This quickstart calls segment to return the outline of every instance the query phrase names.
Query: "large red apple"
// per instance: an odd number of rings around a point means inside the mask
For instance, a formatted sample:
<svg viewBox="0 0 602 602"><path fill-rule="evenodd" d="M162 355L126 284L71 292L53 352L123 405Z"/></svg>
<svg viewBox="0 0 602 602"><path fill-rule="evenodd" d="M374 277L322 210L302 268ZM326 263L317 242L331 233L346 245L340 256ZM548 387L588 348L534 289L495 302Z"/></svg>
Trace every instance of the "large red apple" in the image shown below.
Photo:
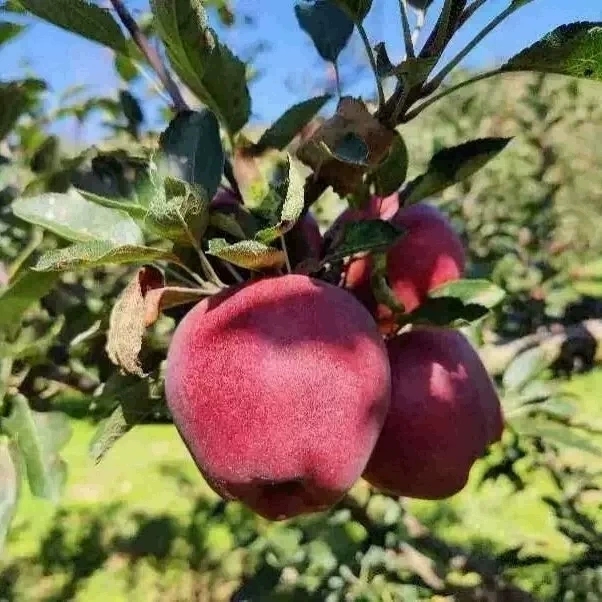
<svg viewBox="0 0 602 602"><path fill-rule="evenodd" d="M364 474L365 479L377 488L396 495L427 499L439 499L453 495L465 486L472 466L490 444L500 439L504 428L501 405L493 384L474 348L459 331L445 329L430 328L413 330L389 340L387 344L391 368L392 398L389 413L378 441Z"/></svg>
<svg viewBox="0 0 602 602"><path fill-rule="evenodd" d="M165 387L167 401L175 423L197 465L212 488L223 497L240 500L261 515L275 520L324 509L337 502L362 474L380 432L390 402L390 372L386 348L368 311L349 292L306 276L290 275L256 280L199 303L186 316L175 331L168 351Z"/></svg>
<svg viewBox="0 0 602 602"><path fill-rule="evenodd" d="M396 210L397 194L381 199L373 197L365 211L349 210L341 215L332 228L337 228L342 223L351 220L378 218L388 220L406 229L406 233L387 253L387 280L396 297L404 306L406 312L411 312L424 302L430 291L448 282L461 278L465 268L465 254L461 240L443 213L431 205L419 204ZM383 331L388 332L391 326L391 312L384 306L377 306L371 288L370 279L372 268L372 259L370 255L353 258L346 267L344 275L344 286L352 291L370 310L377 318Z"/></svg>

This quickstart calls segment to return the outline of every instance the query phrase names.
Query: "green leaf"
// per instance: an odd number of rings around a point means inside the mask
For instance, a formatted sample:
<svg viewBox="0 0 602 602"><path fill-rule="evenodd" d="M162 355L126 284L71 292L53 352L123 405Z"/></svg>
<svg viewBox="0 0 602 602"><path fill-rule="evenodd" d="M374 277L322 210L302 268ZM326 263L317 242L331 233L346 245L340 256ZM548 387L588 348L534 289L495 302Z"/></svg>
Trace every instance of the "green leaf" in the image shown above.
<svg viewBox="0 0 602 602"><path fill-rule="evenodd" d="M22 317L29 307L38 301L43 297L54 287L58 280L60 275L57 273L45 273L41 274L30 271L26 271L19 277L0 293L0 332L8 330L18 328Z"/></svg>
<svg viewBox="0 0 602 602"><path fill-rule="evenodd" d="M355 23L361 23L367 16L372 6L372 0L333 0Z"/></svg>
<svg viewBox="0 0 602 602"><path fill-rule="evenodd" d="M67 193L48 193L37 196L20 198L13 202L12 209L16 216L28 222L42 227L71 242L85 242L97 240L104 240L120 244L143 244L144 238L141 229L125 211L101 206L85 198L74 190Z"/></svg>
<svg viewBox="0 0 602 602"><path fill-rule="evenodd" d="M268 244L288 232L297 222L301 216L304 206L304 187L305 181L295 163L295 161L289 154L288 159L288 172L285 184L285 191L280 211L280 220L276 225L262 230L256 234L255 239L263 243Z"/></svg>
<svg viewBox="0 0 602 602"><path fill-rule="evenodd" d="M189 246L196 246L201 239L209 222L209 214L210 202L204 190L179 179L167 176L163 181L163 190L159 190L150 202L147 215L143 224L150 230L159 234L164 238Z"/></svg>
<svg viewBox="0 0 602 602"><path fill-rule="evenodd" d="M118 54L115 56L114 65L115 69L119 75L125 82L130 83L138 77L139 73L136 63L127 56L123 54Z"/></svg>
<svg viewBox="0 0 602 602"><path fill-rule="evenodd" d="M257 150L262 151L270 148L283 150L293 139L311 120L322 108L330 99L331 95L322 95L307 100L294 105L287 110L284 114L275 121L269 129L265 131L255 146Z"/></svg>
<svg viewBox="0 0 602 602"><path fill-rule="evenodd" d="M540 374L547 368L550 362L544 350L540 347L534 347L523 352L516 356L505 371L502 378L502 382L503 386L507 392L518 392L526 385Z"/></svg>
<svg viewBox="0 0 602 602"><path fill-rule="evenodd" d="M406 179L409 159L407 148L402 136L396 135L388 155L385 159L377 168L374 172L374 179L376 187L376 191L379 196L389 196L398 190L402 186Z"/></svg>
<svg viewBox="0 0 602 602"><path fill-rule="evenodd" d="M17 445L20 455L23 459L30 488L33 495L57 501L63 489L66 479L66 463L60 458L59 453L71 437L71 430L67 416L58 412L38 412L31 410L26 398L21 395L16 395L12 400L12 407L8 418L2 420L3 430L10 435Z"/></svg>
<svg viewBox="0 0 602 602"><path fill-rule="evenodd" d="M495 157L507 146L512 138L481 138L438 151L431 159L427 171L410 182L400 194L400 204L412 204L441 192L447 188L466 179L474 174Z"/></svg>
<svg viewBox="0 0 602 602"><path fill-rule="evenodd" d="M19 0L20 4L32 14L56 26L108 47L120 53L127 54L127 45L125 36L109 10L83 0L38 0Z"/></svg>
<svg viewBox="0 0 602 602"><path fill-rule="evenodd" d="M602 450L592 442L592 438L580 435L570 426L558 424L553 421L544 418L522 417L510 421L511 426L519 435L531 437L537 437L548 443L562 447L570 447L599 456L602 456Z"/></svg>
<svg viewBox="0 0 602 602"><path fill-rule="evenodd" d="M53 170L59 170L61 161L60 152L60 139L56 136L52 135L47 137L41 145L37 149L31 159L30 164L31 170L36 173L40 173Z"/></svg>
<svg viewBox="0 0 602 602"><path fill-rule="evenodd" d="M561 26L546 35L542 39L513 57L501 67L501 72L522 71L533 71L558 74L594 80L602 81L602 22L578 22Z"/></svg>
<svg viewBox="0 0 602 602"><path fill-rule="evenodd" d="M109 417L100 423L90 443L89 450L90 457L98 464L117 441L136 425L148 417L157 406L157 400L151 398L148 380L138 378L134 376L117 374L116 378L112 379L110 390L107 390L109 382L105 386L105 390L95 401L104 405L108 403L118 404Z"/></svg>
<svg viewBox="0 0 602 602"><path fill-rule="evenodd" d="M30 109L36 93L40 90L32 84L38 80L25 80L5 83L0 83L0 141L4 139L11 131L20 117ZM39 82L44 90L45 84Z"/></svg>
<svg viewBox="0 0 602 602"><path fill-rule="evenodd" d="M109 198L81 189L77 189L77 192L83 197L94 204L113 209L123 211L136 220L143 220L146 216L148 212L148 208L142 205L134 203L129 198Z"/></svg>
<svg viewBox="0 0 602 602"><path fill-rule="evenodd" d="M373 220L365 220L345 223L335 235L323 263L336 261L359 253L368 252L377 253L385 251L394 244L404 235L405 231L388 221L377 219Z"/></svg>
<svg viewBox="0 0 602 602"><path fill-rule="evenodd" d="M478 279L462 279L447 283L433 290L429 293L429 297L435 298L440 297L454 297L459 299L466 304L476 304L490 309L497 305L504 299L506 295L505 291L488 280Z"/></svg>
<svg viewBox="0 0 602 602"><path fill-rule="evenodd" d="M59 316L51 325L47 332L40 336L35 327L22 328L19 333L18 339L14 342L10 343L0 340L0 357L11 357L16 360L22 360L27 359L31 365L33 358L46 357L51 346L55 343L56 339L63 327L65 322L65 316Z"/></svg>
<svg viewBox="0 0 602 602"><path fill-rule="evenodd" d="M311 38L317 51L324 60L333 63L337 61L339 55L349 41L354 29L354 22L340 7L330 0L314 0L312 1L304 1L296 3L294 8L296 17L300 26Z"/></svg>
<svg viewBox="0 0 602 602"><path fill-rule="evenodd" d="M13 39L22 33L26 28L26 26L17 24L15 23L2 21L0 24L0 46L5 44ZM1 536L0 539L0 549L1 547Z"/></svg>
<svg viewBox="0 0 602 602"><path fill-rule="evenodd" d="M15 514L20 491L21 475L18 452L15 442L5 437L0 436L0 554L4 546L10 525Z"/></svg>
<svg viewBox="0 0 602 602"><path fill-rule="evenodd" d="M410 323L414 323L435 325L445 327L457 327L467 325L484 317L489 312L488 308L478 304L472 303L464 303L461 299L454 297L438 297L436 298L429 298L411 313L404 317L404 321Z"/></svg>
<svg viewBox="0 0 602 602"><path fill-rule="evenodd" d="M437 22L431 34L424 45L423 49L420 54L420 58L440 57L449 42L455 33L463 11L467 4L467 0L445 0Z"/></svg>
<svg viewBox="0 0 602 602"><path fill-rule="evenodd" d="M283 251L267 245L255 240L247 240L231 244L224 239L213 239L208 242L208 254L213 255L240 267L251 270L258 270L283 266L285 262L285 256Z"/></svg>
<svg viewBox="0 0 602 602"><path fill-rule="evenodd" d="M127 90L121 90L119 93L120 103L125 117L132 126L139 126L144 121L144 117L142 109L137 99Z"/></svg>
<svg viewBox="0 0 602 602"><path fill-rule="evenodd" d="M180 112L170 123L167 129L161 134L159 142L160 148L159 162L164 163L170 175L193 185L202 191L204 199L208 202L215 196L221 180L224 168L225 156L220 137L219 123L214 113L209 110L205 109L200 111L188 111Z"/></svg>
<svg viewBox="0 0 602 602"><path fill-rule="evenodd" d="M117 245L110 241L97 240L84 243L79 243L62 249L50 251L42 255L33 269L38 272L59 271L67 271L113 264L123 264L150 263L157 260L170 261L178 261L172 254L164 250L156 248L132 245Z"/></svg>
<svg viewBox="0 0 602 602"><path fill-rule="evenodd" d="M217 115L232 135L239 131L246 123L250 115L251 102L246 77L246 65L224 45L220 43L215 32L209 26L207 16L201 0L151 0L157 32L165 44L170 61L175 70L182 80L198 98L202 102Z"/></svg>

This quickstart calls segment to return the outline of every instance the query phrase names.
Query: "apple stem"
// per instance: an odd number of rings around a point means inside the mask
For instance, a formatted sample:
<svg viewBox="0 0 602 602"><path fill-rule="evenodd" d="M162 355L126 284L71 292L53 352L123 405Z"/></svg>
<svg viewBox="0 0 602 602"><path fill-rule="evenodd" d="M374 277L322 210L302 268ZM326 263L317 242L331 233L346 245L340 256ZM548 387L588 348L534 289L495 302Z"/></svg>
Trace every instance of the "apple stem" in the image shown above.
<svg viewBox="0 0 602 602"><path fill-rule="evenodd" d="M285 238L284 236L280 236L281 243L282 245L282 249L284 253L285 260L287 271L288 274L292 273L292 268L291 266L289 257L286 243Z"/></svg>

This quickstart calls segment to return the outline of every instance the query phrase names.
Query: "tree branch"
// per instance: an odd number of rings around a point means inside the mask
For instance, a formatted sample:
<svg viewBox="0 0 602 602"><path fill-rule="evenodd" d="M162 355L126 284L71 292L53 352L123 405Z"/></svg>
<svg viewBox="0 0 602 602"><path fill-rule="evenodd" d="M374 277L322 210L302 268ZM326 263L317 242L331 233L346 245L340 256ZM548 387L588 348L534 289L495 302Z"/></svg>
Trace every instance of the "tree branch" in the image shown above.
<svg viewBox="0 0 602 602"><path fill-rule="evenodd" d="M112 5L123 24L140 50L146 58L170 96L173 102L176 111L183 111L189 108L180 91L166 67L161 57L140 29L136 21L121 0L110 0Z"/></svg>

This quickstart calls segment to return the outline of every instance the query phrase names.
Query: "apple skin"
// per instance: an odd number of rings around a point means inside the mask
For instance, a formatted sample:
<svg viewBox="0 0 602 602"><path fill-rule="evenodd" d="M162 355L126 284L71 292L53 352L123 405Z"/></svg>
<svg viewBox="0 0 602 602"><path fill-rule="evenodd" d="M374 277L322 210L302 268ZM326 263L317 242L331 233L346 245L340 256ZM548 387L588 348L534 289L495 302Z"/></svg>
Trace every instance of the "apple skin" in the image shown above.
<svg viewBox="0 0 602 602"><path fill-rule="evenodd" d="M493 442L500 440L505 425L501 405L493 384L478 355L464 335L457 330L434 328L422 328L407 332L389 340L387 344L391 368L392 394L390 409L382 431L363 477L374 487L395 495L424 499L440 499L452 496L465 486L473 464Z"/></svg>
<svg viewBox="0 0 602 602"><path fill-rule="evenodd" d="M165 385L166 399L176 427L207 482L223 498L240 500L257 513L274 521L326 509L336 503L362 475L382 427L390 401L390 371L386 347L369 312L347 291L303 275L288 275L257 280L231 289L197 304L177 327L168 350Z"/></svg>
<svg viewBox="0 0 602 602"><path fill-rule="evenodd" d="M387 280L396 297L404 306L406 312L412 312L425 301L430 291L444 284L461 278L465 270L466 258L462 242L444 214L431 205L419 204L399 209L398 196L394 194L383 199L374 196L365 210L347 210L333 223L333 229L350 220L382 218L406 229L406 233L387 253ZM368 254L350 259L343 276L343 285L354 293L377 319L383 333L388 334L395 330L391 312L386 306L377 305L371 287L372 258Z"/></svg>

